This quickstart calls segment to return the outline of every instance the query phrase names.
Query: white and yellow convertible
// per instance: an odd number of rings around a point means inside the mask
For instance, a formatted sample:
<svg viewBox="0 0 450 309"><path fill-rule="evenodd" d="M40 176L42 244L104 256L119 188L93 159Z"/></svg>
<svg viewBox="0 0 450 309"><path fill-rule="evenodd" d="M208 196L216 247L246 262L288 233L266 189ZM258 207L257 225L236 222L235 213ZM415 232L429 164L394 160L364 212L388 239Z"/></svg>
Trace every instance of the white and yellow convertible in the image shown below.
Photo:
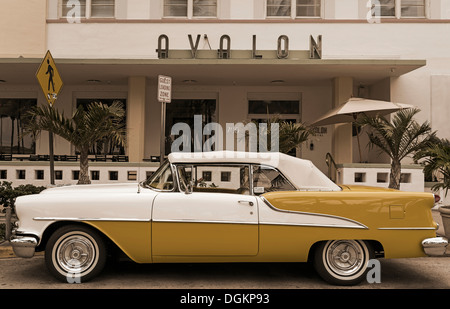
<svg viewBox="0 0 450 309"><path fill-rule="evenodd" d="M138 263L195 263L266 262L313 262L318 274L330 283L345 285L355 284L364 279L371 258L404 258L443 254L447 240L436 236L437 225L433 220L431 212L434 202L433 194L404 192L378 188L339 186L332 182L309 161L277 153L210 152L206 153L177 153L169 155L168 160L147 180L139 184L85 185L50 188L38 194L18 197L15 204L19 220L10 240L16 255L22 257L32 257L36 251L45 251L45 261L50 272L63 282L75 276L82 282L93 278L101 272L110 248L118 248L132 260Z"/></svg>

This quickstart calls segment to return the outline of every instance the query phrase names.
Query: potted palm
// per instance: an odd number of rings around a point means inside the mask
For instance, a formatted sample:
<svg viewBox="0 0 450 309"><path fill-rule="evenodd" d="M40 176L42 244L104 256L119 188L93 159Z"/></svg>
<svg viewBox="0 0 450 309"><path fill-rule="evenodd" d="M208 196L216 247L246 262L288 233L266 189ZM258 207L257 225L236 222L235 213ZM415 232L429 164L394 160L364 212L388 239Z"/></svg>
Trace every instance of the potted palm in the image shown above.
<svg viewBox="0 0 450 309"><path fill-rule="evenodd" d="M438 181L431 189L436 192L442 191L446 197L450 186L450 141L445 139L436 139L433 143L416 153L415 158L416 160L423 159L424 169L424 173L428 176L434 175ZM450 205L444 205L439 208L446 237L450 239Z"/></svg>
<svg viewBox="0 0 450 309"><path fill-rule="evenodd" d="M413 117L421 110L413 108L408 109L403 109L393 114L391 121L383 116L371 117L364 117L359 122L360 125L366 125L370 126L372 130L368 134L370 147L376 147L382 152L386 153L391 158L391 171L390 175L389 188L400 189L401 166L401 162L405 157L413 155L428 145L431 140L435 139L435 132L431 132L431 127L427 121L420 125Z"/></svg>

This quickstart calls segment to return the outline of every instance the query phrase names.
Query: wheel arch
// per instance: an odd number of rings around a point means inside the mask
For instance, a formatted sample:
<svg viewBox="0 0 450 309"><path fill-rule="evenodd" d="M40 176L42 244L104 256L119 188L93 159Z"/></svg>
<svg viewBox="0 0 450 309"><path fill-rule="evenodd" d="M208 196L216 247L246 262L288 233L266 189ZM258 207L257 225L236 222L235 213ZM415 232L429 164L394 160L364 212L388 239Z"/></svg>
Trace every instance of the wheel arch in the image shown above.
<svg viewBox="0 0 450 309"><path fill-rule="evenodd" d="M49 225L45 230L42 235L41 241L36 249L37 252L44 251L48 241L53 233L60 228L64 226L72 225L83 226L91 229L98 233L101 237L107 246L109 248L112 244L117 248L113 241L99 229L87 223L78 221L56 221Z"/></svg>
<svg viewBox="0 0 450 309"><path fill-rule="evenodd" d="M374 252L375 257L378 258L383 258L384 256L384 248L382 244L382 243L377 240L369 239L360 239L360 240L366 242ZM315 242L310 248L308 254L308 262L311 262L314 257L315 252L317 248L320 244L334 239L326 239L328 240L323 240ZM358 238L354 240L359 240Z"/></svg>

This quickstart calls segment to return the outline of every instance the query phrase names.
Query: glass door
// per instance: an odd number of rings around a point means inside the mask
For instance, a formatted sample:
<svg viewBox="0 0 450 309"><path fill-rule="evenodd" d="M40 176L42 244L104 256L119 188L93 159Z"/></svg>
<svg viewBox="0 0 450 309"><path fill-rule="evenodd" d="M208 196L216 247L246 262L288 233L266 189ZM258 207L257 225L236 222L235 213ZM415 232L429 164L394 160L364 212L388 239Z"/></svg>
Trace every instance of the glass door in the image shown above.
<svg viewBox="0 0 450 309"><path fill-rule="evenodd" d="M202 128L208 123L217 122L216 112L217 108L216 103L216 99L173 99L171 103L166 104L165 143L165 154L168 155L171 151L171 147L173 142L178 136L171 135L171 130L174 125L178 123L185 123L190 127L191 133L191 151L194 151L194 124L195 116L201 116ZM201 146L209 137L209 135L202 135Z"/></svg>

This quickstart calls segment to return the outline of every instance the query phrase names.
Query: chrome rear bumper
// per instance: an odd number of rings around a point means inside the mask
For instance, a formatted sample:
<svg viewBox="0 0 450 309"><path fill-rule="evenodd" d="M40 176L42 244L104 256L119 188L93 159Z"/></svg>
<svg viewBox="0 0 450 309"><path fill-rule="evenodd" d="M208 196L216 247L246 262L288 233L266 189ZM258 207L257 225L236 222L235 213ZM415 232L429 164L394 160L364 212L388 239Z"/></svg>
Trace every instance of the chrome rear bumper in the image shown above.
<svg viewBox="0 0 450 309"><path fill-rule="evenodd" d="M430 256L444 256L448 245L448 239L444 237L435 237L433 238L428 238L422 241L422 245L425 253Z"/></svg>

